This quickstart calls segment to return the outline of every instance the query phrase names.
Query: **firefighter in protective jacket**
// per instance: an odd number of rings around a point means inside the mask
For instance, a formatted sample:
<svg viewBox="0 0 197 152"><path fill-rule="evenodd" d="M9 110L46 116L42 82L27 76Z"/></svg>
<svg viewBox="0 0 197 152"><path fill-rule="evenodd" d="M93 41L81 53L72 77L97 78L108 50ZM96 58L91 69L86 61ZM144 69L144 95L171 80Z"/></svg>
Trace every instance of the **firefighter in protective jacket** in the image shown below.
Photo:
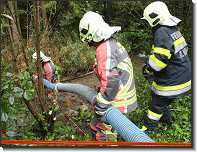
<svg viewBox="0 0 197 152"><path fill-rule="evenodd" d="M91 129L93 140L102 141L109 141L110 136L113 139L117 140L117 133L107 121L104 115L108 107L112 106L118 109L122 114L127 113L133 111L137 106L137 100L135 86L133 70L132 64L127 52L123 46L113 38L111 37L114 33L119 31L122 27L116 26L110 27L103 19L100 15L94 12L87 12L80 21L79 28L81 38L82 42L87 42L91 46L96 46L95 61L93 67L96 75L101 83L101 86L99 87L98 94L94 100L93 104L93 108L95 112L95 115L91 122Z"/></svg>
<svg viewBox="0 0 197 152"><path fill-rule="evenodd" d="M42 66L43 74L43 78L48 80L48 81L52 83L56 83L56 82L58 79L58 73L54 64L51 59L51 57L49 57L45 56L43 52L40 51L40 54ZM47 91L45 93L45 97L48 103L52 106L52 101L47 98L49 98L48 93L51 97L55 97L56 99L56 96L54 96L54 91L51 89L49 89L45 87L45 88ZM37 52L35 52L32 56L33 59L36 60L37 60ZM39 74L34 74L33 76L34 80L38 75Z"/></svg>
<svg viewBox="0 0 197 152"><path fill-rule="evenodd" d="M157 1L152 3L146 7L144 11L144 15L143 19L147 20L151 27L154 35L154 40L152 48L153 49L153 53L145 63L144 67L142 69L144 77L149 81L153 81L151 91L152 96L152 100L148 110L147 115L144 121L144 125L141 130L146 132L150 129L155 129L157 126L159 121L167 123L172 123L172 120L170 111L169 106L175 98L181 97L191 92L191 63L189 59L188 52L188 47L186 42L180 31L175 27L181 23L181 20L175 17L170 14L166 5L162 2Z"/></svg>

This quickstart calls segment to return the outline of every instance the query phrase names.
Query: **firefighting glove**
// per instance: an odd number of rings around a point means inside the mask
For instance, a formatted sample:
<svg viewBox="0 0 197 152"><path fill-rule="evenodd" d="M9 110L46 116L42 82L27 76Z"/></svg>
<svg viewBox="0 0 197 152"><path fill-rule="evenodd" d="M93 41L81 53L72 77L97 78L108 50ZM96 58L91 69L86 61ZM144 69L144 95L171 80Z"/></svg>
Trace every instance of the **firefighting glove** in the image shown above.
<svg viewBox="0 0 197 152"><path fill-rule="evenodd" d="M109 101L109 104L107 104L100 102L97 98L96 96L93 102L93 108L96 115L99 121L103 122L108 124L108 123L105 117L105 114L108 108L112 106Z"/></svg>
<svg viewBox="0 0 197 152"><path fill-rule="evenodd" d="M32 78L33 76L33 80L34 79L37 81L36 84L38 87L38 74L33 74Z"/></svg>
<svg viewBox="0 0 197 152"><path fill-rule="evenodd" d="M149 81L154 81L155 80L155 76L149 71L146 64L142 67L142 72L145 79Z"/></svg>

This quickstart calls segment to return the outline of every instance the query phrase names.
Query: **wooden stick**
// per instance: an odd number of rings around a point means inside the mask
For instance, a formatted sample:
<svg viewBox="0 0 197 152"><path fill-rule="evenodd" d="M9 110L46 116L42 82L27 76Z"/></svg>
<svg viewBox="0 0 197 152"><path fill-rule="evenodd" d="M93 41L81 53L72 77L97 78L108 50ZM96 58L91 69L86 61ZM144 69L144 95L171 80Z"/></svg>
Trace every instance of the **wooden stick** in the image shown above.
<svg viewBox="0 0 197 152"><path fill-rule="evenodd" d="M84 77L90 74L94 73L94 71L91 71L91 72L78 76L71 76L73 75L69 76L68 76L61 80L61 82L72 80L78 78Z"/></svg>

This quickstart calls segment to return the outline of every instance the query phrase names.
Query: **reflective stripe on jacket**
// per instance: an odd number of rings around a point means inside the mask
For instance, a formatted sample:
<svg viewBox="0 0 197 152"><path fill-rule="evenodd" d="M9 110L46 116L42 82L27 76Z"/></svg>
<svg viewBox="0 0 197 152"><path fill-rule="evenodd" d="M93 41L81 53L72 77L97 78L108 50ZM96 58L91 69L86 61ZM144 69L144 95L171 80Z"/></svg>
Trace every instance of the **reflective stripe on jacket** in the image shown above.
<svg viewBox="0 0 197 152"><path fill-rule="evenodd" d="M98 100L103 103L108 103L106 104L112 103L114 107L116 107L121 113L125 113L130 112L136 108L137 106L137 100L135 86L133 70L132 64L127 52L123 46L113 38L112 38L100 43L95 43L96 48L97 46L95 58L94 70L97 76L101 83L100 89L100 93L97 96L97 100Z"/></svg>
<svg viewBox="0 0 197 152"><path fill-rule="evenodd" d="M153 51L153 55L150 55L148 62L146 62L150 65L148 65L153 72L156 79L155 80L152 85L151 92L153 95L157 95L158 97L173 98L177 98L185 95L191 91L191 63L189 59L188 53L188 48L187 44L185 40L178 29L174 27L160 26L155 30L155 28L153 32L155 37L154 40Z"/></svg>

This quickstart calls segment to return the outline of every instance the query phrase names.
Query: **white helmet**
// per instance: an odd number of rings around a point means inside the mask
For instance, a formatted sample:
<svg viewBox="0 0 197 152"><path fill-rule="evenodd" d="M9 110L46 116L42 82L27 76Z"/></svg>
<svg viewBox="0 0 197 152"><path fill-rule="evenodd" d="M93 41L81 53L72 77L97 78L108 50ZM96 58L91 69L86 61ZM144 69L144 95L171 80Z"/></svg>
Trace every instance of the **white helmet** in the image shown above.
<svg viewBox="0 0 197 152"><path fill-rule="evenodd" d="M115 26L111 27L106 23L105 22L102 17L98 14L90 11L90 12L85 13L83 17L80 21L79 25L79 29L80 35L82 42L91 42L93 40L95 42L99 42L104 39L105 40L111 37L112 34L116 32L121 30L121 27L119 26Z"/></svg>
<svg viewBox="0 0 197 152"><path fill-rule="evenodd" d="M152 27L156 26L157 24L169 26L174 26L178 25L181 21L181 20L175 17L170 14L168 9L165 3L159 1L155 1L157 2L154 2L148 5L145 9L143 15L144 17L140 19L146 19Z"/></svg>
<svg viewBox="0 0 197 152"><path fill-rule="evenodd" d="M50 58L52 57L46 57L43 52L40 51L40 53L41 61L46 62L52 59ZM37 61L37 52L35 52L32 56L34 60L35 58Z"/></svg>

